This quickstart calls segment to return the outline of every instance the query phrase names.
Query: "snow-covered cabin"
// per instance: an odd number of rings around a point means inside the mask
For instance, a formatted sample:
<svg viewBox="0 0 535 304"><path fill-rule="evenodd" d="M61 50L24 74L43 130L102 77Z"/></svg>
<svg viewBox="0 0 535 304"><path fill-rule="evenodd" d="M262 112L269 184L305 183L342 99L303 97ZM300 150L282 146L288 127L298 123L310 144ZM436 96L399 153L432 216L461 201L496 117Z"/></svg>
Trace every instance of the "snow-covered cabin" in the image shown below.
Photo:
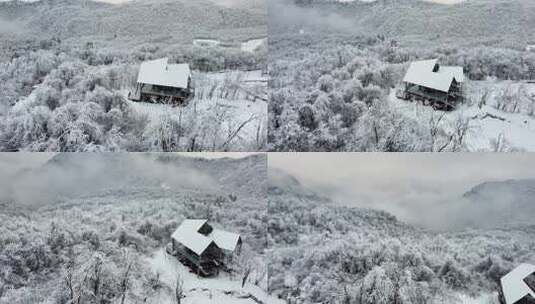
<svg viewBox="0 0 535 304"><path fill-rule="evenodd" d="M501 284L503 296L506 304L535 304L535 266L528 264L521 264L510 272L501 278Z"/></svg>
<svg viewBox="0 0 535 304"><path fill-rule="evenodd" d="M404 90L399 92L398 97L408 100L413 99L422 100L436 108L450 110L454 108L456 104L462 101L462 85L465 81L463 68L458 66L442 66L438 63L438 59L411 62L409 67L403 80L404 86Z"/></svg>
<svg viewBox="0 0 535 304"><path fill-rule="evenodd" d="M219 269L231 261L234 256L240 254L242 241L239 234L229 232L213 228L206 219L185 219L172 235L170 246L168 246L168 252L178 257L182 263L192 268L199 274L205 276L209 276L218 273Z"/></svg>
<svg viewBox="0 0 535 304"><path fill-rule="evenodd" d="M191 84L191 72L188 64L168 64L168 58L163 58L146 62L141 63L136 84L135 90L128 95L130 99L136 101L142 101L162 103L182 103L192 97L194 93Z"/></svg>

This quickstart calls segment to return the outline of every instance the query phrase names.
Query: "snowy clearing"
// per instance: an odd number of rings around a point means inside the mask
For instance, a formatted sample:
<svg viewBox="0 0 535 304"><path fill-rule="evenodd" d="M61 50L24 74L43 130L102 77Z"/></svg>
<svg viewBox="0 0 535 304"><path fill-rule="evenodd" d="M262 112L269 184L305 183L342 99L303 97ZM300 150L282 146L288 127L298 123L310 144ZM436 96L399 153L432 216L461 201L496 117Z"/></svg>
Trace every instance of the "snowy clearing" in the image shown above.
<svg viewBox="0 0 535 304"><path fill-rule="evenodd" d="M176 284L176 278L180 276L184 284L183 286L185 293L184 303L191 304L201 304L221 303L236 304L259 303L285 303L267 295L265 291L254 285L247 283L242 289L239 277L233 278L227 275L221 274L217 277L213 278L202 278L192 273L183 265L174 258L166 253L164 249L156 251L147 261L155 273L160 275L161 281L170 289L162 289L159 300L161 304L174 303L172 290Z"/></svg>
<svg viewBox="0 0 535 304"><path fill-rule="evenodd" d="M128 101L137 113L147 116L154 128L169 118L173 118L185 123L197 124L199 129L209 129L208 133L218 133L239 150L248 150L253 142L255 146L261 145L267 122L267 80L261 71L228 71L230 72L198 74L195 75L195 98L184 106L177 106Z"/></svg>
<svg viewBox="0 0 535 304"><path fill-rule="evenodd" d="M488 101L479 108L477 104L471 105L463 105L451 112L444 112L434 111L431 107L422 105L418 103L398 99L395 95L395 90L392 90L389 97L392 107L404 115L421 123L426 124L433 116L437 117L443 114L444 118L442 128L446 131L453 129L455 121L461 119L469 119L469 125L467 134L465 140L465 146L468 151L492 151L496 149L496 145L500 143L506 143L511 149L525 151L535 151L535 117L526 114L514 113L510 113L498 110L494 107L497 96L497 92L492 92L488 96ZM477 86L480 92L490 85L484 82L478 83L473 82L472 85ZM502 83L502 87L494 85L493 90L498 91L506 86L511 86L511 83ZM469 97L480 98L480 96L470 96ZM473 92L469 94L477 94Z"/></svg>
<svg viewBox="0 0 535 304"><path fill-rule="evenodd" d="M259 39L253 39L246 41L241 44L241 50L243 51L250 52L254 52L257 48L261 46L262 44L267 43L267 38L261 38Z"/></svg>

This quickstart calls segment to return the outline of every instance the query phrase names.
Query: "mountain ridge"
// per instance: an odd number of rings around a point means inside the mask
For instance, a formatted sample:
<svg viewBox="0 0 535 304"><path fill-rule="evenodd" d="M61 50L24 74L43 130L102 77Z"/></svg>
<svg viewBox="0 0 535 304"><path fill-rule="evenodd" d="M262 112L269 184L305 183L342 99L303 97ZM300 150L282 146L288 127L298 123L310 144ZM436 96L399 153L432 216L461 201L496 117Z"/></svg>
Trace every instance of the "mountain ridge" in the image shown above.
<svg viewBox="0 0 535 304"><path fill-rule="evenodd" d="M343 33L370 35L381 35L407 43L407 45L418 44L442 43L447 44L453 41L464 44L500 44L504 46L512 45L516 47L521 44L525 47L526 42L535 40L535 35L528 30L535 27L535 1L515 0L510 1L498 0L487 1L469 0L458 4L448 5L418 0L379 0L372 2L363 2L359 1L334 3L330 1L313 0L310 5L295 6L296 14L302 14L306 16L313 15L322 27L332 26L334 30ZM306 17L304 21L297 17L297 27L307 24ZM308 22L308 26L313 26L313 22ZM276 5L282 5L278 1Z"/></svg>
<svg viewBox="0 0 535 304"><path fill-rule="evenodd" d="M169 1L162 0L154 1L132 1L118 5L102 2L70 0L42 0L38 2L0 2L0 19L23 23L26 30L32 33L37 37L57 37L64 39L85 36L104 36L116 39L130 37L171 36L179 40L191 40L196 36L211 30L218 31L234 31L240 28L248 29L261 28L265 26L265 13L261 14L257 4L240 7L230 7L220 6L208 0L184 1L185 0Z"/></svg>

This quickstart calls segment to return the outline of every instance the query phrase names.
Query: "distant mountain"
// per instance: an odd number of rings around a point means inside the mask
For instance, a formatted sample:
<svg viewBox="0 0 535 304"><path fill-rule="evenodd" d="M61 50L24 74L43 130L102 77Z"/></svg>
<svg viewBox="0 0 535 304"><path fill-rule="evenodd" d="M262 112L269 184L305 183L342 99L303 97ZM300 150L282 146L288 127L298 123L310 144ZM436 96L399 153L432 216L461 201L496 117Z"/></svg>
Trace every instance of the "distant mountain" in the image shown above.
<svg viewBox="0 0 535 304"><path fill-rule="evenodd" d="M279 169L269 168L269 185L268 189L269 211L272 218L285 218L285 227L291 226L298 227L304 233L312 231L320 233L328 233L334 236L346 233L348 227L359 227L364 230L375 231L379 226L382 232L386 231L396 236L419 230L397 220L395 216L383 211L363 208L345 207L335 203L329 198L304 186L293 176ZM273 226L272 237L277 238L277 228ZM350 223L350 225L336 225L337 221ZM290 229L292 234L297 230ZM373 233L380 233L378 230Z"/></svg>
<svg viewBox="0 0 535 304"><path fill-rule="evenodd" d="M231 158L209 159L186 157L179 154L165 153L163 154L156 154L157 161L163 163L173 163L179 166L186 166L204 173L217 181L222 189L239 193L245 196L258 197L265 198L267 189L267 154L255 154L242 158Z"/></svg>
<svg viewBox="0 0 535 304"><path fill-rule="evenodd" d="M270 171L268 236L269 244L269 292L291 302L314 303L453 303L480 302L470 296L494 300L500 278L520 263L532 261L535 257L533 253L535 225L522 225L484 229L476 228L438 232L421 229L405 224L386 212L370 209L344 207L314 195L311 190L303 188L294 177L278 170ZM516 193L530 193L521 182L511 186L498 186ZM492 224L494 219L485 217L485 206L475 202L480 218ZM486 193L489 186L476 187L473 193ZM530 217L535 213L524 210ZM467 296L473 290L477 291Z"/></svg>
<svg viewBox="0 0 535 304"><path fill-rule="evenodd" d="M471 207L481 212L480 217L490 222L494 221L511 223L514 222L525 222L535 224L535 179L527 179L523 180L512 180L482 183L474 187L462 196L473 204Z"/></svg>
<svg viewBox="0 0 535 304"><path fill-rule="evenodd" d="M535 204L535 179L528 179L518 180L513 179L504 181L485 182L477 185L463 195L464 197L472 199L478 199L485 198L487 199L499 193L503 193L505 192L513 195L516 199L520 199L521 201L528 200Z"/></svg>
<svg viewBox="0 0 535 304"><path fill-rule="evenodd" d="M136 0L118 5L87 0L43 0L30 3L16 1L0 2L0 20L22 23L27 30L41 37L58 37L62 39L85 36L104 36L110 39L124 39L128 37L141 37L153 39L168 37L183 39L189 42L197 35L204 35L213 31L220 33L229 30L266 27L265 14L259 8L261 4L257 2L244 6L220 6L209 0L198 0L194 1L180 0L152 0L148 1Z"/></svg>
<svg viewBox="0 0 535 304"><path fill-rule="evenodd" d="M158 197L172 193L191 192L228 197L230 194L237 198L251 200L265 203L266 187L266 155L254 155L239 159L207 159L187 157L176 154L133 154L111 153L59 153L42 166L35 169L27 169L20 172L7 184L0 186L0 201L11 202L16 206L31 206L44 204L65 199L113 193L117 196L143 192Z"/></svg>
<svg viewBox="0 0 535 304"><path fill-rule="evenodd" d="M137 155L110 153L59 153L44 166L48 169L60 167L75 171L98 175L103 174L117 176L120 181L119 185L161 185L161 183L171 183L167 186L174 187L178 190L182 188L216 189L224 191L240 193L245 196L265 196L266 190L257 186L266 184L266 166L267 160L266 155L259 154L237 159L231 158L210 159L190 157L172 153L158 154L143 154Z"/></svg>
<svg viewBox="0 0 535 304"><path fill-rule="evenodd" d="M300 192L302 186L300 182L294 177L280 169L276 168L270 168L268 172L269 180L269 188L278 191L295 191Z"/></svg>
<svg viewBox="0 0 535 304"><path fill-rule="evenodd" d="M471 0L452 5L447 5L420 0L387 0L365 1L344 1L322 0L301 1L297 3L307 2L302 8L304 15L310 9L315 7L320 13L318 17L321 21L321 25L332 24L334 29L339 29L339 24L344 24L348 31L357 34L381 34L390 37L424 37L431 41L453 39L459 44L468 43L467 39L491 44L500 42L505 39L509 41L527 41L535 39L535 35L529 29L535 28L535 1L527 0Z"/></svg>

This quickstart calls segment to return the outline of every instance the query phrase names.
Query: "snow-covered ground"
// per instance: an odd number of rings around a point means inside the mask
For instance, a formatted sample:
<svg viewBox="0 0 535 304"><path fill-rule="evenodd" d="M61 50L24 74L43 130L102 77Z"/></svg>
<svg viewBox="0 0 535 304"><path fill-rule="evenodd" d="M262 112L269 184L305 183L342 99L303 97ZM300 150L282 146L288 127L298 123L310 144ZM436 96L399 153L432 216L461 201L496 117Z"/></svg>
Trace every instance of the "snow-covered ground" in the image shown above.
<svg viewBox="0 0 535 304"><path fill-rule="evenodd" d="M481 295L481 296L474 298L468 296L460 293L459 297L461 301L462 304L495 304L499 303L498 301L498 297L497 293L493 293L491 294Z"/></svg>
<svg viewBox="0 0 535 304"><path fill-rule="evenodd" d="M238 48L239 47L242 51L247 52L254 52L263 44L267 43L267 38L259 38L247 40L243 42L225 42L217 39L203 38L198 38L193 40L193 45L201 47L213 47L217 46L234 47Z"/></svg>
<svg viewBox="0 0 535 304"><path fill-rule="evenodd" d="M267 38L261 38L259 39L253 39L246 41L241 44L241 50L243 51L250 52L254 52L257 48L261 46L262 44L267 43Z"/></svg>
<svg viewBox="0 0 535 304"><path fill-rule="evenodd" d="M444 114L442 128L446 131L452 131L455 121L459 119L469 119L469 125L468 130L465 140L465 146L468 151L494 151L497 142L504 143L512 149L524 151L535 151L535 117L526 114L516 113L510 113L498 110L492 106L494 102L493 98L501 98L490 92L487 103L479 108L477 104L471 105L461 105L455 110ZM429 106L425 106L415 102L406 101L396 98L394 89L389 96L390 102L394 108L404 115L423 123L427 123L433 115L437 116L443 113L435 111ZM470 84L480 89L490 86L487 82ZM503 89L503 87L512 85L504 82L501 87L494 84L493 90ZM469 94L476 94L472 92Z"/></svg>
<svg viewBox="0 0 535 304"><path fill-rule="evenodd" d="M220 45L221 42L219 40L215 39L198 38L193 40L193 44L196 46L206 47L210 47Z"/></svg>
<svg viewBox="0 0 535 304"><path fill-rule="evenodd" d="M189 304L239 304L262 303L271 303L275 304L284 302L268 295L264 290L252 284L248 283L242 288L240 278L222 274L217 277L209 278L202 278L192 273L174 257L167 254L163 248L154 253L147 261L154 273L159 275L160 280L169 288L163 288L159 296L159 303L164 304L170 303L175 303L173 298L177 277L180 277L183 282L183 288L185 295L182 303Z"/></svg>
<svg viewBox="0 0 535 304"><path fill-rule="evenodd" d="M200 74L194 75L195 89L195 98L184 106L176 106L129 101L136 112L147 116L152 124L160 124L162 120L169 116L180 117L185 123L189 120L193 119L197 121L201 127L216 123L220 124L219 132L223 134L231 134L238 131L234 141L235 146L244 146L253 141L267 129L267 77L260 71L227 71L229 72Z"/></svg>

